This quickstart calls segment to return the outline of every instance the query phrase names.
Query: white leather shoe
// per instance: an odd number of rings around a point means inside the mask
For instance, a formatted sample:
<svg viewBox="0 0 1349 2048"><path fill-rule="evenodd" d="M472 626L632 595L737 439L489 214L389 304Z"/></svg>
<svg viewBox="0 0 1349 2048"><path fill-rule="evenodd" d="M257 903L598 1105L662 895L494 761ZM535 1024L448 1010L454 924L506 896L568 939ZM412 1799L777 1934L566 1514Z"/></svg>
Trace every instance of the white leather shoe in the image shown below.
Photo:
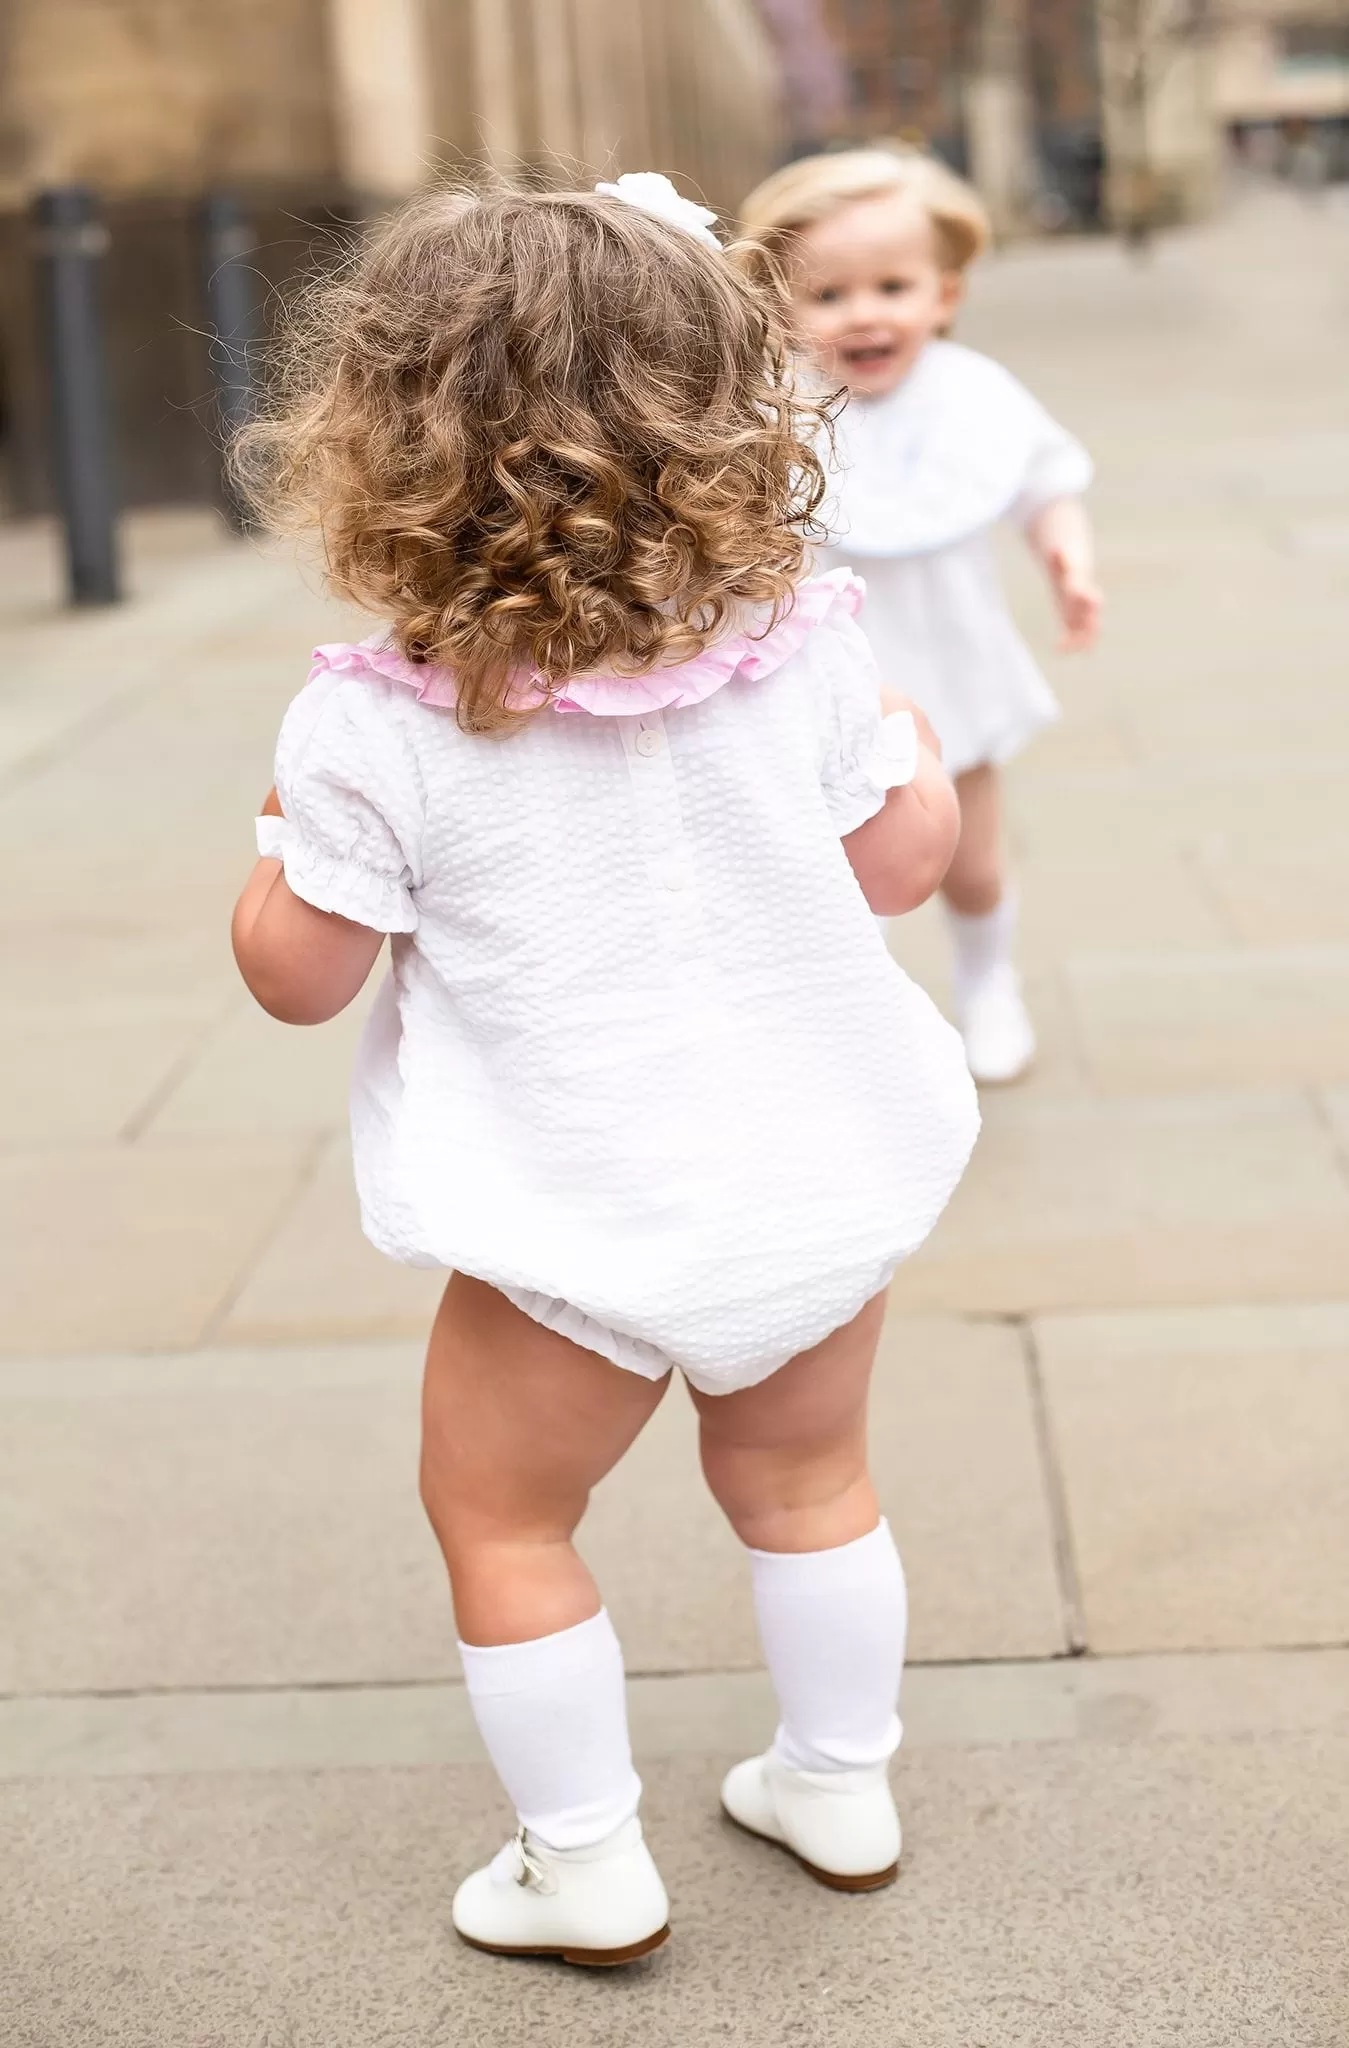
<svg viewBox="0 0 1349 2048"><path fill-rule="evenodd" d="M451 1919L458 1934L473 1947L502 1955L558 1956L568 1963L605 1968L636 1960L660 1946L669 1937L668 1897L635 1817L596 1846L566 1851L553 1850L522 1829L490 1863L467 1877L455 1893Z"/></svg>
<svg viewBox="0 0 1349 2048"><path fill-rule="evenodd" d="M1008 966L987 977L958 1001L958 1019L970 1073L977 1083L990 1084L1007 1083L1020 1077L1029 1068L1036 1050L1036 1036L1022 997L1019 976Z"/></svg>
<svg viewBox="0 0 1349 2048"><path fill-rule="evenodd" d="M897 1877L902 1835L885 1765L830 1774L793 1770L771 1751L734 1766L722 1784L721 1801L726 1814L744 1830L785 1847L811 1876L833 1889L867 1892L889 1884Z"/></svg>

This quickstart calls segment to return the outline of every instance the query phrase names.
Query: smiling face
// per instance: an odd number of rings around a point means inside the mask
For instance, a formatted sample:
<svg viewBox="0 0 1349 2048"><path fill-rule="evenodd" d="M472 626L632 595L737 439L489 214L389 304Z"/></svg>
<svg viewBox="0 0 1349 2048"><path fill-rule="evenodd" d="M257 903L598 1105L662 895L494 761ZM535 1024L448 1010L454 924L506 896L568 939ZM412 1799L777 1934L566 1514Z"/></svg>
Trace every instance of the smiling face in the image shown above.
<svg viewBox="0 0 1349 2048"><path fill-rule="evenodd" d="M856 396L881 397L893 391L910 371L927 342L946 328L962 295L962 273L944 263L937 233L929 216L910 194L889 192L849 202L827 217L801 230L796 238L797 268L794 286L799 323L827 380L845 384Z"/></svg>

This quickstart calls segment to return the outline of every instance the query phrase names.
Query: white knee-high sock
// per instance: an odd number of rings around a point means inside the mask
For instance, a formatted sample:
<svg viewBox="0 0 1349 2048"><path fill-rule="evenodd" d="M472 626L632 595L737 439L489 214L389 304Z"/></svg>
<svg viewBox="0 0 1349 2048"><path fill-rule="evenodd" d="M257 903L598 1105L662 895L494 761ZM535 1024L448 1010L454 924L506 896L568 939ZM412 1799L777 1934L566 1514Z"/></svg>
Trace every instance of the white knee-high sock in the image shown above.
<svg viewBox="0 0 1349 2048"><path fill-rule="evenodd" d="M773 1553L749 1550L760 1639L777 1695L781 1719L773 1747L779 1757L793 1768L822 1772L862 1768L885 1762L899 1744L901 1730L896 1711L902 1672L907 1622L906 1588L900 1559L886 1520L866 1535L840 1547L809 1553Z"/></svg>
<svg viewBox="0 0 1349 2048"><path fill-rule="evenodd" d="M556 1850L586 1847L605 1839L636 1813L642 1791L629 1746L622 1652L606 1610L564 1631L521 1643L484 1647L459 1643L468 1694L484 1744L523 1825Z"/></svg>
<svg viewBox="0 0 1349 2048"><path fill-rule="evenodd" d="M1014 971L1014 952L1019 910L1019 893L1014 887L1008 886L998 904L989 912L976 915L961 913L944 902L943 907L952 944L955 992L958 1001L967 997L988 980Z"/></svg>

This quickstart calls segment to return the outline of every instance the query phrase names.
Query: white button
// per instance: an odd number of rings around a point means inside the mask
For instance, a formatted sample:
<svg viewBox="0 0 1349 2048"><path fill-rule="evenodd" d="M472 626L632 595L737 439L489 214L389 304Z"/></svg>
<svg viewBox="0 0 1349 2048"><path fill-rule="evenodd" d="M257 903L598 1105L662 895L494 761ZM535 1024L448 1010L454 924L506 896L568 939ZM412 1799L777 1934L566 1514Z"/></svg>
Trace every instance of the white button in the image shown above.
<svg viewBox="0 0 1349 2048"><path fill-rule="evenodd" d="M663 744L662 736L658 731L646 729L639 732L635 741L636 751L641 755L648 758L656 755L661 751Z"/></svg>
<svg viewBox="0 0 1349 2048"><path fill-rule="evenodd" d="M672 862L662 870L662 883L668 890L679 891L688 886L691 878L688 869L679 863Z"/></svg>

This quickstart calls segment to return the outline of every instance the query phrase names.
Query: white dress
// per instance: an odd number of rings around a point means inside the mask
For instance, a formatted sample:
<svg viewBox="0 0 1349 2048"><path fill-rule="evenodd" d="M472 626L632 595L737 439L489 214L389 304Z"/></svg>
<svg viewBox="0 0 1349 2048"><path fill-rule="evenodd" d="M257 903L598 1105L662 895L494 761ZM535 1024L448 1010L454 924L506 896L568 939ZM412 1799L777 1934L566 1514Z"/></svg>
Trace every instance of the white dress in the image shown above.
<svg viewBox="0 0 1349 2048"><path fill-rule="evenodd" d="M884 679L922 704L942 741L945 765L951 773L1007 759L1059 713L1053 694L1007 611L993 556L992 529L1005 516L1024 521L1053 499L1082 493L1093 469L1087 453L1004 368L955 342L933 341L896 391L878 400L852 399L838 422L832 498L823 515L833 540L820 554L826 564L854 564L866 574L867 603L861 620Z"/></svg>
<svg viewBox="0 0 1349 2048"><path fill-rule="evenodd" d="M802 584L793 613L765 636L761 619L692 662L635 680L586 677L516 733L497 739L463 734L449 709L453 678L409 664L385 644L320 649L313 679L287 712L275 774L285 821L259 820L259 850L281 856L290 888L314 905L392 934L392 966L360 1048L352 1098L354 1157L365 1232L384 1252L408 1263L454 1267L500 1288L542 1321L651 1378L675 1365L713 1392L754 1383L852 1317L929 1233L961 1174L978 1129L977 1107L958 1037L889 956L840 845L914 770L916 740L907 713L881 722L874 665L854 618L858 584L838 572Z"/></svg>

